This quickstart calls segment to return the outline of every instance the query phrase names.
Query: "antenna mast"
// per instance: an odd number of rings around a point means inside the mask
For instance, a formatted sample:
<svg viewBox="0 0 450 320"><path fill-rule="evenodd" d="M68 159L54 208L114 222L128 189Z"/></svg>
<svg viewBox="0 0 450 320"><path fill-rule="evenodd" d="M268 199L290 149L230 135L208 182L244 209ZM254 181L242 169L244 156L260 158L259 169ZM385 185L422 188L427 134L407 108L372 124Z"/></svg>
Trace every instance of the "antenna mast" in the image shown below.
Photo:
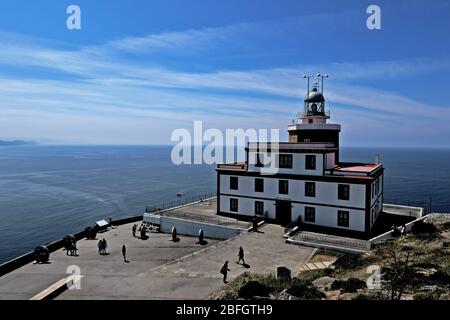
<svg viewBox="0 0 450 320"><path fill-rule="evenodd" d="M311 75L302 74L304 75L302 77L306 79L307 79L307 94L308 96L310 85L310 78L313 76Z"/></svg>

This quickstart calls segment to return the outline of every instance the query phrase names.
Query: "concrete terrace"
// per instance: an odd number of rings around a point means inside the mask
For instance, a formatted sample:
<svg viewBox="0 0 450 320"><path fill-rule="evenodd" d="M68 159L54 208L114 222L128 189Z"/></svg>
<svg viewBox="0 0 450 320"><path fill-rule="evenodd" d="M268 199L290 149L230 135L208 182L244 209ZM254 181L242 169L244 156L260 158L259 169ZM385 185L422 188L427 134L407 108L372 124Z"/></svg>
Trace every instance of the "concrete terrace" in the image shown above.
<svg viewBox="0 0 450 320"><path fill-rule="evenodd" d="M180 218L190 220L198 221L215 224L224 225L246 229L251 228L251 223L243 221L230 217L220 216L216 214L217 208L217 198L212 198L191 205L183 206L172 209L167 210L161 213L162 215L167 216Z"/></svg>
<svg viewBox="0 0 450 320"><path fill-rule="evenodd" d="M225 260L229 260L230 269L229 280L246 271L261 273L275 272L277 266L286 266L296 273L314 250L310 248L286 244L283 235L283 228L275 225L265 225L258 233L250 232L226 241L207 239L208 243L203 246L197 244L197 237L179 236L180 242L172 242L170 234L150 233L147 240L135 239L131 233L131 224L126 224L97 235L99 239L104 238L109 242L108 255L99 255L97 251L97 241L83 239L78 242L79 256L75 257L67 256L62 249L52 253L49 264L28 264L0 278L0 299L29 299L70 275L65 272L70 265L80 266L82 276L80 290L68 290L59 295L56 299L202 299L223 285L219 271ZM239 246L244 248L246 261L250 266L249 270L235 263ZM129 263L123 261L121 250L123 243L127 246L127 256ZM203 203L185 207L194 214L198 205L202 209ZM214 203L210 207L215 208Z"/></svg>

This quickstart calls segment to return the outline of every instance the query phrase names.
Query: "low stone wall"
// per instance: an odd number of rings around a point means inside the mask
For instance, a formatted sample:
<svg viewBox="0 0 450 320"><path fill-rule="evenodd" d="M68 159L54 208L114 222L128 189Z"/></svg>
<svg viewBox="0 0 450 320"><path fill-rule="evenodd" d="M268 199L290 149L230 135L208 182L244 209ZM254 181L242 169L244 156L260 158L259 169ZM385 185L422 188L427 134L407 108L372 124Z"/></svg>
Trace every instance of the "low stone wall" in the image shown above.
<svg viewBox="0 0 450 320"><path fill-rule="evenodd" d="M406 216L413 217L417 219L422 217L424 212L424 209L420 207L407 206L403 205L385 204L383 204L383 211L390 214Z"/></svg>
<svg viewBox="0 0 450 320"><path fill-rule="evenodd" d="M199 234L199 230L202 229L206 238L218 239L225 240L248 231L245 229L219 225L197 221L187 220L179 218L167 216L162 216L155 214L144 214L144 222L160 225L160 231L166 233L170 233L173 227L177 228L177 233L181 235L198 236Z"/></svg>

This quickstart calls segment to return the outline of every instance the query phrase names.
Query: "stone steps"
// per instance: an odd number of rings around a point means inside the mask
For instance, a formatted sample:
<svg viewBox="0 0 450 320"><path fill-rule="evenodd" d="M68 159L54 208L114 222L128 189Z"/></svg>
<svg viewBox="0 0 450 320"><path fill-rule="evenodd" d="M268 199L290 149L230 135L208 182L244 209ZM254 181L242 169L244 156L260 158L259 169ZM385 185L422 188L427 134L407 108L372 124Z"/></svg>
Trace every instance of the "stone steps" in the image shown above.
<svg viewBox="0 0 450 320"><path fill-rule="evenodd" d="M332 263L333 265L334 261L326 261L322 262L313 262L305 263L299 270L299 272L314 270L317 270L329 268L333 268Z"/></svg>

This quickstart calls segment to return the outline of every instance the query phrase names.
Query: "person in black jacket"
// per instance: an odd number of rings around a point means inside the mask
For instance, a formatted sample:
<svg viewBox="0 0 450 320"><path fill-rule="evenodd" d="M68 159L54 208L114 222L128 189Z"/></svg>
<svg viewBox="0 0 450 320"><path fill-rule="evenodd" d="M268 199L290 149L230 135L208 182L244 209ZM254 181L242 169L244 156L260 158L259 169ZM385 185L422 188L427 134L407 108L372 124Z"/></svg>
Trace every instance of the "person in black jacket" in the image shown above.
<svg viewBox="0 0 450 320"><path fill-rule="evenodd" d="M238 260L239 261L235 262L239 264L242 259L242 263L245 264L244 255L244 251L242 247L239 247Z"/></svg>
<svg viewBox="0 0 450 320"><path fill-rule="evenodd" d="M227 275L229 270L230 272L230 269L228 267L228 261L226 261L222 267L220 271L221 274L222 272L223 277L223 281L224 283L228 283L227 280Z"/></svg>
<svg viewBox="0 0 450 320"><path fill-rule="evenodd" d="M125 262L127 262L126 255L126 247L124 244L122 247L122 253L124 261Z"/></svg>

